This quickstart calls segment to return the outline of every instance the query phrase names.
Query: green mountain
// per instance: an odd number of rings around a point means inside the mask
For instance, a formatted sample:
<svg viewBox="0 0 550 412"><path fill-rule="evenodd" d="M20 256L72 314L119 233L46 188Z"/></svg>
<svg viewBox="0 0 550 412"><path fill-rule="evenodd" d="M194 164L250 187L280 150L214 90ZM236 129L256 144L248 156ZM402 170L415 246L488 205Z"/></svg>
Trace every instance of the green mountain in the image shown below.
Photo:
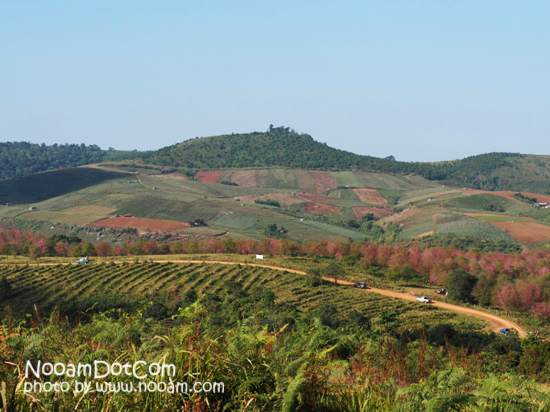
<svg viewBox="0 0 550 412"><path fill-rule="evenodd" d="M527 190L543 192L550 190L550 157L525 155L514 153L492 153L469 157L461 160L432 163L395 161L392 157L382 158L360 155L330 147L315 140L307 134L299 134L288 128L270 126L269 131L196 138L146 154L135 161L130 162L129 166L148 165L162 166L168 171L193 172L199 170L282 167L286 168L332 170L357 170L388 173L415 174L450 185L489 190Z"/></svg>
<svg viewBox="0 0 550 412"><path fill-rule="evenodd" d="M268 131L197 138L150 152L103 150L96 145L40 145L23 142L15 143L0 143L0 180L21 177L39 172L88 164L109 162L118 167L139 170L146 168L166 171L180 171L193 177L198 170L237 169L244 168L279 168L378 172L382 173L415 174L431 180L454 186L490 190L508 190L550 193L550 156L525 155L516 153L491 153L474 156L458 160L433 163L396 161L392 157L384 158L360 155L330 147L315 140L307 134L299 134L287 127L270 127Z"/></svg>

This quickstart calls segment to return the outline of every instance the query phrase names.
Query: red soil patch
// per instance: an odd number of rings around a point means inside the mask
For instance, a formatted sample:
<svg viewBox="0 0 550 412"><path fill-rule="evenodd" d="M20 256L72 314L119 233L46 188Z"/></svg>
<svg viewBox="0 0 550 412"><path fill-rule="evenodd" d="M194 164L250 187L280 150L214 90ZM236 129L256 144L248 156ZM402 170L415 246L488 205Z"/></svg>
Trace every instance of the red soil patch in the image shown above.
<svg viewBox="0 0 550 412"><path fill-rule="evenodd" d="M182 222L167 220L141 218L119 217L115 217L111 218L103 219L90 224L89 226L115 228L119 229L128 228L133 228L144 231L170 231L189 227L189 224Z"/></svg>
<svg viewBox="0 0 550 412"><path fill-rule="evenodd" d="M381 206L388 206L389 204L387 200L375 189L361 188L357 188L353 190L359 198L361 202Z"/></svg>
<svg viewBox="0 0 550 412"><path fill-rule="evenodd" d="M272 200L277 201L282 207L286 207L293 204L299 203L303 203L305 201L300 197L298 197L291 194L281 193L271 193L273 194L255 195L250 195L237 197L234 199L238 199L244 203L253 203L257 200L263 200L261 201Z"/></svg>
<svg viewBox="0 0 550 412"><path fill-rule="evenodd" d="M388 208L382 208L362 206L356 206L351 208L353 209L353 210L357 218L357 219L361 219L362 217L368 213L372 213L376 219L388 216L392 214L392 210Z"/></svg>
<svg viewBox="0 0 550 412"><path fill-rule="evenodd" d="M339 214L340 212L339 208L333 205L325 204L324 203L308 202L306 205L305 213L320 214Z"/></svg>
<svg viewBox="0 0 550 412"><path fill-rule="evenodd" d="M550 241L550 226L546 226L539 223L531 222L487 222L508 232L515 239L524 243L534 243L546 241Z"/></svg>
<svg viewBox="0 0 550 412"><path fill-rule="evenodd" d="M231 181L238 184L240 186L256 187L257 185L256 171L252 170L248 171L238 171L234 172L231 176Z"/></svg>
<svg viewBox="0 0 550 412"><path fill-rule="evenodd" d="M195 180L196 179L203 183L216 183L218 179L223 172L222 170L217 170L215 171L205 171L197 172L195 176Z"/></svg>
<svg viewBox="0 0 550 412"><path fill-rule="evenodd" d="M514 191L497 191L473 190L468 190L467 193L472 194L491 194L507 198L513 200L518 200L512 195L519 193L527 197L536 198L538 202L545 203L550 203L550 196L526 192L520 191L522 192Z"/></svg>
<svg viewBox="0 0 550 412"><path fill-rule="evenodd" d="M316 188L318 192L324 191L328 189L335 188L338 186L337 183L330 173L326 171L310 171L311 175L313 178Z"/></svg>

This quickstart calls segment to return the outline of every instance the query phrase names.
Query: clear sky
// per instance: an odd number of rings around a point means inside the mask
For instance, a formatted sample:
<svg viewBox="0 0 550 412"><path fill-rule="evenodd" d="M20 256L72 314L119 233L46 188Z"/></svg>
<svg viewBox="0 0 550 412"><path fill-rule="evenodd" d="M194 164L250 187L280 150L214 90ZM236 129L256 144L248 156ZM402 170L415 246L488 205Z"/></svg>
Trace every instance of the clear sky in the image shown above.
<svg viewBox="0 0 550 412"><path fill-rule="evenodd" d="M103 148L149 150L200 136L266 130L270 124L288 126L339 149L381 157L393 155L399 160L437 161L496 151L550 154L550 2L494 0L286 1L112 1L17 1L0 1L0 141L97 144Z"/></svg>

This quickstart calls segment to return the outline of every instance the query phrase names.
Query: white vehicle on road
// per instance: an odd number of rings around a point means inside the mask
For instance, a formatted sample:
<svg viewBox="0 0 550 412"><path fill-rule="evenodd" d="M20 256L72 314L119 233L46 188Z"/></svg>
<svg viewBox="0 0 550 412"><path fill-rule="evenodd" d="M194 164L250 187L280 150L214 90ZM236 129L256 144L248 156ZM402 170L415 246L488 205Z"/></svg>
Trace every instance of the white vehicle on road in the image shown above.
<svg viewBox="0 0 550 412"><path fill-rule="evenodd" d="M431 301L428 297L424 296L422 296L416 299L419 302L426 303L430 303Z"/></svg>

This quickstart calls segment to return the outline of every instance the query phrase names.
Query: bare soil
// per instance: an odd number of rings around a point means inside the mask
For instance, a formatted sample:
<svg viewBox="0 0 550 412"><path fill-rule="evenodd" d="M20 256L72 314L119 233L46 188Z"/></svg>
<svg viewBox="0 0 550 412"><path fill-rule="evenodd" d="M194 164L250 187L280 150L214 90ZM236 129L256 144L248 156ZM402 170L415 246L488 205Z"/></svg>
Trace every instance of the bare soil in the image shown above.
<svg viewBox="0 0 550 412"><path fill-rule="evenodd" d="M352 208L357 218L357 219L361 219L365 215L368 213L372 213L374 216L374 218L382 218L390 215L394 212L389 208L383 208L364 206L354 206Z"/></svg>
<svg viewBox="0 0 550 412"><path fill-rule="evenodd" d="M388 202L376 189L361 188L352 189L363 203L371 204L379 206L389 206Z"/></svg>
<svg viewBox="0 0 550 412"><path fill-rule="evenodd" d="M520 242L527 243L536 243L550 240L550 227L536 222L487 222L509 233L513 237Z"/></svg>

